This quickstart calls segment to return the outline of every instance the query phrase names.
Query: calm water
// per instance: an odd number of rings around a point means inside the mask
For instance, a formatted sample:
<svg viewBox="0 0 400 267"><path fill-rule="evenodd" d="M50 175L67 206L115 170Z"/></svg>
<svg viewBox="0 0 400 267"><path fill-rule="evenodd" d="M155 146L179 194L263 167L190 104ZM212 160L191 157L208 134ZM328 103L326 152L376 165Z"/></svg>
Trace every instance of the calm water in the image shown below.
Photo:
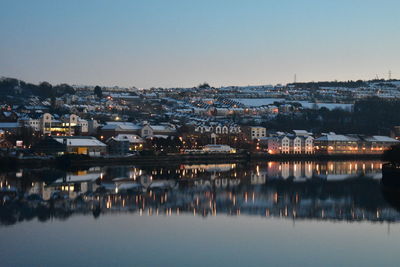
<svg viewBox="0 0 400 267"><path fill-rule="evenodd" d="M382 189L380 185L382 163L378 161L332 162L266 162L255 164L180 165L161 168L130 166L99 167L73 172L65 172L52 169L24 169L17 172L0 173L1 198L0 211L0 266L86 266L90 265L115 266L264 266L399 266L400 228L399 197Z"/></svg>

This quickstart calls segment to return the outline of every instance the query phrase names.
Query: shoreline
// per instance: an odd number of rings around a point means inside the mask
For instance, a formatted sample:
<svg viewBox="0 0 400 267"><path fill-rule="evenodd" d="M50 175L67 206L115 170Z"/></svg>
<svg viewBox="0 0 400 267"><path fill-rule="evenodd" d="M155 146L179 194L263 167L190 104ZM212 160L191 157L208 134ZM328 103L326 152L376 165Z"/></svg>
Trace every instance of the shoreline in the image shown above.
<svg viewBox="0 0 400 267"><path fill-rule="evenodd" d="M246 153L224 154L220 154L176 154L145 156L121 157L91 157L80 155L71 155L55 158L26 158L4 157L0 157L0 167L8 169L23 167L45 167L52 166L60 168L88 167L110 165L154 165L158 166L174 164L196 164L200 163L204 164L221 163L242 163L262 161L323 161L362 160L382 160L382 154L338 154L326 155L314 154L310 155L302 154L279 154L273 155L261 153Z"/></svg>

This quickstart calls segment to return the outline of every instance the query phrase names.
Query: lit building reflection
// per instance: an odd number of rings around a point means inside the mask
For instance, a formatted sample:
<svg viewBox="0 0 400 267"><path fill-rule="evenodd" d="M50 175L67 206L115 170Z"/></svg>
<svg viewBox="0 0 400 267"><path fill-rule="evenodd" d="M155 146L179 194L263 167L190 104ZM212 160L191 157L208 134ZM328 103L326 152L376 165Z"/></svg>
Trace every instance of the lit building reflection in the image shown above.
<svg viewBox="0 0 400 267"><path fill-rule="evenodd" d="M335 162L271 162L252 164L244 166L235 164L187 165L160 167L137 167L131 166L99 167L77 172L64 173L48 170L29 171L21 170L15 173L0 174L0 192L1 196L0 217L1 224L11 224L36 217L41 220L53 218L65 218L73 214L93 214L96 218L102 214L127 212L143 216L170 216L174 215L207 216L227 215L236 216L253 216L272 217L308 220L377 221L400 222L400 213L385 201L379 185L381 162L364 161L342 162Z"/></svg>

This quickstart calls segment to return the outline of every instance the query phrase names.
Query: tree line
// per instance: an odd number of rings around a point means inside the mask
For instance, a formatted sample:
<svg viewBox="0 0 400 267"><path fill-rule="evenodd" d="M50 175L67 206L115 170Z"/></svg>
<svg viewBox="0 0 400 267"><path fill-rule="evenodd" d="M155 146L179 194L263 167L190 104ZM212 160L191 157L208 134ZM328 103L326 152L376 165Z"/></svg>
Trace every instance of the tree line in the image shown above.
<svg viewBox="0 0 400 267"><path fill-rule="evenodd" d="M284 131L289 131L295 129L305 129L310 130L316 133L326 132L347 133L356 133L376 135L389 135L394 126L400 125L400 114L399 110L400 104L400 100L397 99L389 100L376 97L372 97L356 101L354 105L353 111L349 111L338 108L331 110L324 107L317 110L311 109L304 110L300 113L295 113L288 115L280 114L275 118L269 121L264 122L263 125L269 129L274 129Z"/></svg>
<svg viewBox="0 0 400 267"><path fill-rule="evenodd" d="M7 96L37 96L42 99L48 98L52 98L61 96L65 94L74 94L76 93L75 89L71 86L67 84L63 83L64 84L53 85L48 82L42 82L38 85L30 83L25 82L17 79L11 78L5 78L0 81L0 96L4 97Z"/></svg>

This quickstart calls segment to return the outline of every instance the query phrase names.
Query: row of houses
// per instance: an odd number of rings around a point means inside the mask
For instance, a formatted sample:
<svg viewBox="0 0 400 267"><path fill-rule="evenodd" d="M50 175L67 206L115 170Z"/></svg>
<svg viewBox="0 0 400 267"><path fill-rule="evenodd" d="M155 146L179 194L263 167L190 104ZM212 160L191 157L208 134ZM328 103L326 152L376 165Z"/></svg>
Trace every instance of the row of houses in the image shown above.
<svg viewBox="0 0 400 267"><path fill-rule="evenodd" d="M22 128L30 128L34 132L39 133L43 135L87 135L96 133L97 129L100 126L96 120L85 120L74 114L67 114L60 116L56 114L44 113L33 113L31 114L20 114L21 116L17 117L15 121L9 122L0 122L0 129L9 132L13 134L18 134Z"/></svg>
<svg viewBox="0 0 400 267"><path fill-rule="evenodd" d="M55 155L72 154L82 154L92 156L100 156L108 154L117 155L123 155L133 151L142 150L147 138L166 138L176 134L176 127L170 124L160 125L151 125L146 122L140 124L136 124L127 122L107 122L100 130L101 135L99 140L92 136L52 135L47 137L34 147L34 150L39 153ZM68 129L76 125L80 120L79 116L67 116L68 120L65 125ZM44 133L53 134L52 130ZM47 117L40 119L46 122ZM65 131L64 134L74 133ZM47 118L51 121L51 115Z"/></svg>
<svg viewBox="0 0 400 267"><path fill-rule="evenodd" d="M42 114L38 113L29 116L25 116L19 119L18 122L22 127L28 127L32 128L36 132L46 135L59 134L63 135L88 134L92 133L96 130L98 126L97 121L91 120L90 121L83 119L78 116L74 114L68 114L60 116L47 113Z"/></svg>
<svg viewBox="0 0 400 267"><path fill-rule="evenodd" d="M265 127L257 126L240 126L236 124L225 124L217 123L213 124L211 123L207 125L204 124L198 125L194 127L194 132L201 134L212 134L210 133L225 135L236 135L242 133L244 134L251 140L267 137L267 130Z"/></svg>
<svg viewBox="0 0 400 267"><path fill-rule="evenodd" d="M58 156L66 154L74 154L94 156L94 157L103 156L107 154L114 155L124 155L134 150L141 150L143 147L144 141L143 139L128 135L119 135L116 137L111 137L104 143L92 136L47 136L32 148L35 152L48 155L53 155Z"/></svg>
<svg viewBox="0 0 400 267"><path fill-rule="evenodd" d="M299 130L294 130L293 133L278 133L274 136L265 138L261 141L266 141L269 153L272 154L339 154L380 154L392 146L400 143L400 141L387 136L369 136L353 134L351 135L344 135L332 133L323 134L316 138L310 132Z"/></svg>
<svg viewBox="0 0 400 267"><path fill-rule="evenodd" d="M263 140L267 140L268 148L268 152L271 154L312 154L315 152L314 147L314 138L311 133L303 130L294 130L293 133L285 133L279 132L274 136L268 137Z"/></svg>
<svg viewBox="0 0 400 267"><path fill-rule="evenodd" d="M100 128L100 133L102 138L106 140L111 137L115 137L122 134L129 135L135 135L142 138L154 138L152 137L161 138L165 138L169 136L173 136L177 134L177 129L176 125L169 123L164 123L156 125L153 125L146 121L137 124L130 122L120 122L110 121L112 122L107 122L104 126Z"/></svg>
<svg viewBox="0 0 400 267"><path fill-rule="evenodd" d="M241 128L238 125L234 124L223 125L221 124L212 124L208 125L199 125L194 128L194 130L196 133L200 133L202 134L206 133L225 134L237 134L241 132Z"/></svg>
<svg viewBox="0 0 400 267"><path fill-rule="evenodd" d="M139 123L112 121L107 122L103 125L101 125L95 120L89 120L83 119L77 115L73 114L67 114L60 116L56 114L44 113L35 113L33 114L25 115L19 118L14 122L0 122L0 129L15 134L19 133L22 128L29 128L38 133L45 135L73 136L76 135L95 135L99 133L104 141L111 137L115 137L120 134L136 135L143 138L160 137L167 137L176 134L177 130L176 126L170 123L162 123L158 125L151 124L146 121Z"/></svg>

